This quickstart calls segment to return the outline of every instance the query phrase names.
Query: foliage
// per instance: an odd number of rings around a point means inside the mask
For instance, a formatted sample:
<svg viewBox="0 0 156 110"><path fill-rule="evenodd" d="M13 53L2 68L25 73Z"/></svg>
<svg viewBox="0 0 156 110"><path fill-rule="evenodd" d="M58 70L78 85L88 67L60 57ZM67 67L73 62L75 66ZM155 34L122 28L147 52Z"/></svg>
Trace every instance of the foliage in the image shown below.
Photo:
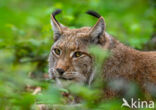
<svg viewBox="0 0 156 110"><path fill-rule="evenodd" d="M142 45L146 43L151 37L155 30L154 26L156 21L155 13L156 11L154 8L156 5L154 0L96 0L52 0L11 0L0 0L0 44L0 109L15 110L26 110L33 109L37 110L36 104L42 103L55 104L60 104L64 105L65 99L61 95L62 91L68 92L68 90L62 90L50 84L52 82L47 80L48 67L47 60L51 45L53 44L53 39L52 37L53 33L51 30L50 19L50 15L54 10L59 8L63 10L63 13L57 16L57 19L63 24L72 28L78 28L84 26L93 26L96 22L98 20L85 14L88 9L94 10L100 13L105 18L106 26L106 31L111 34L121 41L135 48L142 49ZM120 109L121 103L120 99L109 100L105 100L100 102L95 102L99 97L100 91L97 89L91 89L91 88L79 85L75 85L68 88L72 93L81 97L85 100L79 108L71 108L67 105L68 109L78 109L82 107L84 109L89 109L99 110L103 109L110 110ZM41 87L43 91L39 94L35 95L32 94L33 90L28 87L30 87ZM103 59L101 54L106 54L104 53L99 53L97 48L93 48L91 52L96 53L99 59ZM26 90L28 88L31 90Z"/></svg>

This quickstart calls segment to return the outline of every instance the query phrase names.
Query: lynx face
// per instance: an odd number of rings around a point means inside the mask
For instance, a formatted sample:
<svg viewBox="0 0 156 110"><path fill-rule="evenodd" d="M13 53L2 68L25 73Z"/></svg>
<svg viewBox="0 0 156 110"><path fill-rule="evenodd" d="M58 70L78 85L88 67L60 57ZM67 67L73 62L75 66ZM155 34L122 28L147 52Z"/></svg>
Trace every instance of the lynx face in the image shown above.
<svg viewBox="0 0 156 110"><path fill-rule="evenodd" d="M51 23L53 28L54 34L54 39L55 41L51 48L50 54L49 57L49 72L50 78L56 79L57 78L66 80L70 80L84 83L88 82L89 78L93 71L93 61L92 57L88 52L87 50L89 45L93 43L99 43L100 37L101 36L103 35L104 27L104 20L101 16L95 26L91 28L87 27L82 28L78 29L70 29L58 23L55 18L55 14L59 14L57 13L53 13L52 16Z"/></svg>
<svg viewBox="0 0 156 110"><path fill-rule="evenodd" d="M87 52L87 45L88 45L86 41L84 41L83 37L86 37L86 34L84 33L77 32L77 30L72 30L72 32L64 31L64 32L60 37L53 45L51 49L50 57L50 75L51 73L53 77L69 80L73 80L77 81L84 82L88 79L87 78L91 72L92 66L92 58Z"/></svg>

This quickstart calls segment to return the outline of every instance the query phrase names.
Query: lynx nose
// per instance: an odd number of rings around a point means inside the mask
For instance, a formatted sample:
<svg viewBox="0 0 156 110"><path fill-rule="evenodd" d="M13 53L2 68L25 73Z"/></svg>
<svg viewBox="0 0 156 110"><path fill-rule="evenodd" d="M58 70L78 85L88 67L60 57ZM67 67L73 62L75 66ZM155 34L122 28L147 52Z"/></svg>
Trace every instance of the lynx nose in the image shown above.
<svg viewBox="0 0 156 110"><path fill-rule="evenodd" d="M56 70L61 76L65 71L63 69L59 68L57 68Z"/></svg>

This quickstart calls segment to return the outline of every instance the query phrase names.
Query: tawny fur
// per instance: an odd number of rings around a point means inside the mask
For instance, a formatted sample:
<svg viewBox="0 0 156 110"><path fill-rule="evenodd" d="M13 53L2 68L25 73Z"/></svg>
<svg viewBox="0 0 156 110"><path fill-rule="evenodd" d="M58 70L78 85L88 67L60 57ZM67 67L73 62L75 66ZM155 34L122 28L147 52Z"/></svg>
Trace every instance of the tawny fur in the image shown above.
<svg viewBox="0 0 156 110"><path fill-rule="evenodd" d="M112 52L112 56L109 57L106 61L104 65L104 75L106 79L110 79L109 78L122 76L128 79L137 80L138 82L142 82L142 84L147 81L150 81L156 84L156 52L142 52L126 46L113 38L112 37L108 35L108 36L112 38L113 43L111 44L110 45L111 48L108 49ZM111 46L112 45L114 46Z"/></svg>
<svg viewBox="0 0 156 110"><path fill-rule="evenodd" d="M88 46L94 42L105 50L109 50L112 54L104 61L103 68L103 73L102 75L104 80L110 81L116 78L123 78L127 80L134 81L136 81L140 86L142 88L146 90L147 86L147 84L151 83L155 85L156 87L156 53L155 51L151 52L145 52L136 50L127 46L122 43L121 43L103 30L102 35L98 36L98 41L94 40L95 41L91 41L89 32L92 30L95 31L101 21L101 23L103 22L99 19L98 23L92 28L88 27L84 27L79 29L70 29L66 27L62 27L57 30L57 32L59 31L60 38L57 39L53 45L49 56L49 75L53 74L53 77L59 77L57 78L63 77L67 79L68 76L73 80L80 82L86 83L89 79L93 72L93 58L88 52ZM84 53L83 57L82 57L75 59L72 58L72 53L76 51L83 51ZM53 48L61 48L62 54L61 56L57 57L53 54ZM57 72L55 72L56 67L57 68L62 68L66 71L64 76L59 76ZM58 33L53 35L55 40L55 37ZM55 21L53 21L53 24L55 24ZM77 74L72 74L74 73L79 73ZM55 31L58 28L56 27ZM96 78L96 74L95 72L95 76ZM58 25L56 24L57 25L52 25L54 26ZM103 26L104 24L100 25ZM102 17L101 20L103 20ZM61 31L59 30L62 29ZM95 34L97 33L92 33Z"/></svg>

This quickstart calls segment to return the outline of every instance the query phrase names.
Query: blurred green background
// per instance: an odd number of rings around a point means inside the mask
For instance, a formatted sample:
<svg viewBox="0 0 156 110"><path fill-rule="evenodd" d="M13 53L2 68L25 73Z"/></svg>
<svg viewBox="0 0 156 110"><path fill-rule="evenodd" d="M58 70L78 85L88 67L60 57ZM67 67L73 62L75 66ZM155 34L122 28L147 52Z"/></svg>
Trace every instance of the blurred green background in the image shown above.
<svg viewBox="0 0 156 110"><path fill-rule="evenodd" d="M56 17L58 21L67 26L71 28L77 28L85 26L92 26L96 23L97 19L84 13L88 10L93 10L98 12L105 18L106 26L106 31L111 34L122 42L133 47L137 49L143 50L147 50L156 49L153 45L151 47L151 39L155 39L156 25L156 0L0 0L0 109L14 110L29 109L36 109L34 106L36 100L46 102L44 101L48 99L43 99L46 97L52 101L49 103L56 103L60 102L60 94L58 94L57 89L53 88L49 82L44 80L47 78L48 70L48 66L47 59L50 49L50 48L53 43L53 33L51 29L50 20L50 14L56 9L61 9L64 11ZM43 94L46 96L43 98L39 96L32 95L30 91L26 91L26 85L33 86L40 86L45 90ZM107 105L104 107L110 107L118 105L118 101L113 101L110 103L101 103ZM88 95L87 88L82 88L82 93L85 92L84 95ZM92 100L87 98L86 102L91 103L87 100ZM94 108L98 110L98 105ZM100 108L104 106L99 104ZM87 105L89 108L91 104ZM89 95L93 95L91 92ZM110 110L114 110L113 108Z"/></svg>

